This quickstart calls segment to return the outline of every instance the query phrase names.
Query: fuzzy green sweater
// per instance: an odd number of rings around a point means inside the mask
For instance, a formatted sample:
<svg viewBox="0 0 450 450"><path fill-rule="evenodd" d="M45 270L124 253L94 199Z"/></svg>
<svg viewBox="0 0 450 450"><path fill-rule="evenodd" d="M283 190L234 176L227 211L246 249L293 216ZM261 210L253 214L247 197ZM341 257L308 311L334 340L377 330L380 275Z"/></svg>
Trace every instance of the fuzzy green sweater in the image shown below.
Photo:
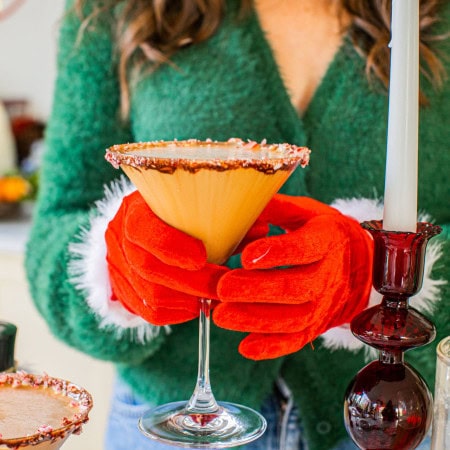
<svg viewBox="0 0 450 450"><path fill-rule="evenodd" d="M136 141L195 138L225 140L232 136L272 142L287 142L310 147L312 151L310 167L295 173L283 189L291 195L306 194L329 204L339 198L375 198L383 195L388 101L386 92L377 82L367 83L363 61L347 38L336 55L304 115L300 117L292 106L270 49L254 13L237 21L235 1L230 1L225 21L213 38L202 44L183 49L173 59L175 66L164 66L133 84L130 123L123 124L119 117L119 89L116 58L112 38L114 17L105 13L87 29L81 40L77 43L79 20L72 12L62 22L54 105L46 136L47 149L43 163L39 197L27 253L26 266L34 303L55 335L69 345L98 358L115 362L121 375L141 397L153 403L187 399L192 391L197 369L197 321L172 327L171 334L161 333L146 343L137 343L127 331L119 335L113 326L100 327L100 318L86 303L83 293L72 284L68 270L71 257L69 247L83 228L89 227L96 201L104 196L103 187L120 175L104 159L104 149L113 144ZM290 385L299 407L311 450L327 450L346 436L342 418L343 396L347 385L356 372L365 365L364 351L330 350L319 340L295 354L275 360L257 362L246 360L238 354L237 347L242 335L212 326L211 378L217 398L258 407L271 391L274 380L280 372ZM419 207L445 228L436 240L442 242L443 255L433 269L431 278L448 281L439 287L432 317L439 333L435 343L409 353L409 359L433 387L435 346L439 339L450 334L449 299L450 254L449 250L450 196L449 180L450 156L450 85L448 81L436 92L424 77L421 82L431 104L420 111L420 154ZM450 23L450 4L445 2L440 26L448 31ZM448 40L437 44L447 59L445 64L450 75L450 49Z"/></svg>

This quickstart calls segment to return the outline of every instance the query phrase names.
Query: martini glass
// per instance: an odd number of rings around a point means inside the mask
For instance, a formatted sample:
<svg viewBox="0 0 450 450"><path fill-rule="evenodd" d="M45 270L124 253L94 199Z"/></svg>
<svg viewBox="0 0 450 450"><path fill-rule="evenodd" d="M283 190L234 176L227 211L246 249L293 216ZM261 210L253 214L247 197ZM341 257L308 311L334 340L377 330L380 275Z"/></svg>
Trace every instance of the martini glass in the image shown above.
<svg viewBox="0 0 450 450"><path fill-rule="evenodd" d="M83 424L88 421L88 416L93 404L91 395L85 390L67 381L45 375L33 375L22 372L0 374L0 450L7 449L17 449L58 450L64 443L70 435L80 433Z"/></svg>
<svg viewBox="0 0 450 450"><path fill-rule="evenodd" d="M286 144L273 145L232 139L226 142L200 141L192 139L185 141L166 141L117 145L107 150L106 159L117 168L121 167L140 192L148 205L160 218L170 225L203 241L210 263L223 264L233 252L269 201L298 165L305 166L309 160L309 149ZM201 298L199 302L199 360L197 382L190 400L170 403L153 408L139 420L139 429L148 437L158 441L182 447L209 448L227 448L245 444L259 438L265 431L266 421L259 413L245 406L215 400L209 378L209 357L210 299Z"/></svg>

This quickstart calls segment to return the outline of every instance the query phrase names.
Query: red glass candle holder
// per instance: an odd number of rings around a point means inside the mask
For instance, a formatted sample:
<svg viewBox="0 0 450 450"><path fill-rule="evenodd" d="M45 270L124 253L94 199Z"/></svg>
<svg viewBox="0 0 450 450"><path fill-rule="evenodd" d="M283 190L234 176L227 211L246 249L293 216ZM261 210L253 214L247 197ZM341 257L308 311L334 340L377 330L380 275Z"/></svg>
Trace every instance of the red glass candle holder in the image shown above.
<svg viewBox="0 0 450 450"><path fill-rule="evenodd" d="M346 430L359 448L365 450L411 450L416 448L424 438L430 426L432 417L432 395L424 380L416 370L404 361L404 352L431 342L435 336L435 327L427 318L409 305L409 297L414 295L421 289L424 269L426 247L429 239L442 231L440 227L427 223L418 223L416 233L408 232L387 231L382 229L382 221L363 222L362 227L370 232L374 240L373 287L384 296L381 303L364 311L354 318L351 324L351 330L358 339L379 351L379 359L370 363L358 372L347 389L345 396L344 411Z"/></svg>

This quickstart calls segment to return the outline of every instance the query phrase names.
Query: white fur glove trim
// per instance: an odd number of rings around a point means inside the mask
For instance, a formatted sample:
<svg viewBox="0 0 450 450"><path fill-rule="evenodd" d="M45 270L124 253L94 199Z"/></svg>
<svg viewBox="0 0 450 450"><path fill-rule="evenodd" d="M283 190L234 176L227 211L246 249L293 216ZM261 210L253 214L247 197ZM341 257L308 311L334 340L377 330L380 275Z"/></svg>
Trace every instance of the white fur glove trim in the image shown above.
<svg viewBox="0 0 450 450"><path fill-rule="evenodd" d="M431 278L432 267L442 254L441 243L432 242L427 246L423 284L421 291L410 299L410 305L422 312L427 313L432 313L434 308L434 304L440 299L440 286L447 282L444 280L435 280ZM383 206L378 200L364 199L338 199L331 205L344 214L354 218L360 222L371 220L381 220L383 215ZM339 349L346 349L352 351L358 351L365 345L352 335L349 324L345 324L340 326L332 328L322 335L323 342L324 346L332 350ZM373 287L369 299L368 308L381 302L382 296ZM367 358L373 358L373 349L370 347L366 346ZM418 220L423 221L428 221L429 217L423 216Z"/></svg>
<svg viewBox="0 0 450 450"><path fill-rule="evenodd" d="M101 318L100 323L101 327L115 326L119 338L127 330L133 330L132 336L137 342L144 343L156 336L162 328L150 324L139 316L133 314L124 308L120 302L111 300L112 289L110 284L106 258L107 251L105 239L105 232L109 223L115 217L124 197L134 191L135 187L124 176L110 185L105 187L105 197L96 203L96 209L90 220L90 228L82 229L77 241L68 247L72 258L69 265L72 284L85 295L86 301L90 308ZM166 327L166 332L170 329Z"/></svg>

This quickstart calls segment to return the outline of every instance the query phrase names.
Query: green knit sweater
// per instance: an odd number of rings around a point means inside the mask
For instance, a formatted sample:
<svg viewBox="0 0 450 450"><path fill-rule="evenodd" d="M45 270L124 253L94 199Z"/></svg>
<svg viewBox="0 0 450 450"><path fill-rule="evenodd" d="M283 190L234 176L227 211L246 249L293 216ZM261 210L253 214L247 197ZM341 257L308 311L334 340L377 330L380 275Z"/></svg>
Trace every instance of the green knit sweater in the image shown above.
<svg viewBox="0 0 450 450"><path fill-rule="evenodd" d="M174 66L166 65L135 83L132 89L130 123L122 123L119 116L119 85L112 37L114 18L110 13L101 15L78 42L79 19L72 13L66 15L62 24L53 110L46 134L47 149L43 163L39 197L25 264L35 304L54 334L68 344L97 358L115 362L122 376L140 396L153 403L187 399L192 391L197 369L197 321L172 327L171 334L161 333L145 343L137 343L131 331L118 332L114 326L101 326L101 318L86 304L84 293L71 282L68 267L72 257L69 248L83 229L89 228L97 200L104 196L104 187L120 175L104 159L105 148L117 143L163 139L206 138L225 140L231 137L306 145L312 149L310 167L295 173L283 189L291 195L306 194L327 203L344 198L382 197L384 186L387 111L387 93L377 82L367 83L363 61L347 38L336 55L304 115L300 117L291 104L270 49L254 13L238 21L235 17L235 1L230 2L225 20L217 33L205 43L184 49L173 57ZM343 395L350 380L365 364L364 351L332 350L325 347L321 338L294 355L274 360L258 362L246 360L238 354L237 347L242 335L212 326L211 378L217 398L258 407L271 391L274 380L280 372L290 385L299 407L311 450L327 450L346 436L342 416ZM431 104L420 111L420 152L419 207L444 227L444 232L434 240L442 242L443 255L434 266L431 278L449 281L450 263L449 236L450 210L449 168L450 164L450 85L448 81L436 92L424 77L421 82ZM433 387L435 346L439 339L450 334L448 282L437 287L433 318L439 332L435 343L410 352L409 359ZM448 40L437 44L447 59L447 71L450 75L450 50ZM450 6L447 1L442 12L442 29L449 30Z"/></svg>

